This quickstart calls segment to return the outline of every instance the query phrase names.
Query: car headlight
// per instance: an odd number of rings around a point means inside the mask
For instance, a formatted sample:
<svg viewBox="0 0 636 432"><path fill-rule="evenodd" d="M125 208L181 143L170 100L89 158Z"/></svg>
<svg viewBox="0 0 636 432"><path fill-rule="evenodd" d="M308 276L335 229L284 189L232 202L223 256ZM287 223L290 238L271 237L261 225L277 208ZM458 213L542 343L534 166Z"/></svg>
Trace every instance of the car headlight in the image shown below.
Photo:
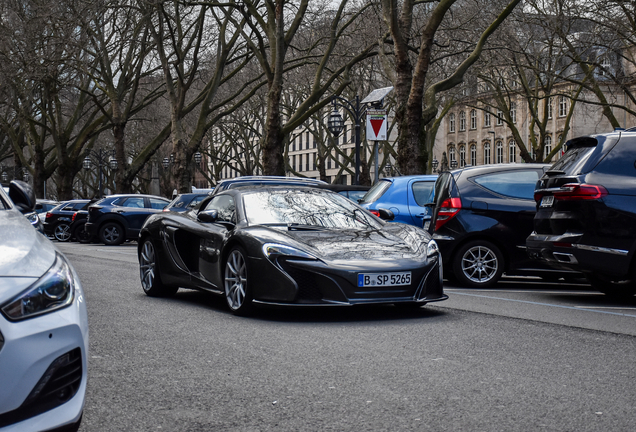
<svg viewBox="0 0 636 432"><path fill-rule="evenodd" d="M430 240L427 246L427 257L439 256L439 248L437 244L434 240Z"/></svg>
<svg viewBox="0 0 636 432"><path fill-rule="evenodd" d="M32 213L27 213L23 215L29 220L29 222L33 225L37 225L39 222L39 218L37 213L35 212L30 212Z"/></svg>
<svg viewBox="0 0 636 432"><path fill-rule="evenodd" d="M285 256L301 258L314 260L318 259L314 256L301 250L288 246L284 245L271 243L263 244L263 252L266 257L270 259L274 258L278 256Z"/></svg>
<svg viewBox="0 0 636 432"><path fill-rule="evenodd" d="M68 263L63 259L61 255L57 254L55 262L43 276L22 293L1 307L2 312L9 320L14 321L22 320L54 311L68 306L73 302L75 285L71 269Z"/></svg>

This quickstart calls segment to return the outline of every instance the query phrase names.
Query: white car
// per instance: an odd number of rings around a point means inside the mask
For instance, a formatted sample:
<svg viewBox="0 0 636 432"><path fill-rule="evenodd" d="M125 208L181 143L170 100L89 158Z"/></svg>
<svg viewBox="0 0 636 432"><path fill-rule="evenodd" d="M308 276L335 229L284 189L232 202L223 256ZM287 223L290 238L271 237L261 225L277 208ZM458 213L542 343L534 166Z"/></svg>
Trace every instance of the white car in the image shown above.
<svg viewBox="0 0 636 432"><path fill-rule="evenodd" d="M66 258L56 250L51 241L35 229L18 209L35 208L35 199L32 189L25 183L15 181L11 183L13 203L4 191L0 189L0 431L47 431L56 430L73 431L79 428L84 407L87 379L88 322L84 295L78 276Z"/></svg>

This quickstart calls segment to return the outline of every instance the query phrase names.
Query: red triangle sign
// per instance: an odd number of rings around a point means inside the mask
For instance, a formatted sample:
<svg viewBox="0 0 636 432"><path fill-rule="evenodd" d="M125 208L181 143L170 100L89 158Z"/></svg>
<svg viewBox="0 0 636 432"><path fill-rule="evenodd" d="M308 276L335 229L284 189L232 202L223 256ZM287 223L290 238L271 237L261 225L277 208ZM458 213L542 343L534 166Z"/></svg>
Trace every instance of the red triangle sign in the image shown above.
<svg viewBox="0 0 636 432"><path fill-rule="evenodd" d="M382 125L384 121L384 118L371 118L370 121L372 127L375 135L377 137L380 132Z"/></svg>

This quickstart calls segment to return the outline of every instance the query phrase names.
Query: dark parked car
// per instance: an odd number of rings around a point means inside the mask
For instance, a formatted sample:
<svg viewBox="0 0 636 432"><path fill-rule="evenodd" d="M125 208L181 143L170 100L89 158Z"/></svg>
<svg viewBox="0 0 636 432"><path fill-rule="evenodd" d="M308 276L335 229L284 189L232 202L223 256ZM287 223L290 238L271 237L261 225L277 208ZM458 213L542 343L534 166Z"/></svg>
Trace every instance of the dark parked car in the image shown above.
<svg viewBox="0 0 636 432"><path fill-rule="evenodd" d="M47 212L53 209L61 204L60 202L52 200L40 199L36 199L35 211L38 215L41 221L44 222Z"/></svg>
<svg viewBox="0 0 636 432"><path fill-rule="evenodd" d="M393 222L400 222L421 227L426 225L431 215L431 208L425 205L432 201L432 195L437 175L419 175L415 176L409 176L386 178L380 179L364 196L360 205L380 217L379 209L385 209L390 210L394 216Z"/></svg>
<svg viewBox="0 0 636 432"><path fill-rule="evenodd" d="M275 176L242 176L237 178L226 179L219 182L215 188L213 194L232 188L248 186L267 185L275 186L276 185L288 185L313 187L318 186L318 187L327 185L327 183L319 180L301 177Z"/></svg>
<svg viewBox="0 0 636 432"><path fill-rule="evenodd" d="M438 244L444 261L445 275L450 279L456 278L460 284L472 287L486 287L494 285L504 273L508 275L530 275L541 276L547 279L557 279L563 276L576 276L570 272L555 270L549 266L530 260L525 249L525 239L532 231L535 212L534 189L537 181L550 166L546 164L499 164L463 168L440 174L435 186L435 204L429 230Z"/></svg>
<svg viewBox="0 0 636 432"><path fill-rule="evenodd" d="M138 249L142 289L150 296L170 296L182 287L204 290L224 296L231 311L239 315L249 313L255 303L278 305L343 305L389 303L416 308L426 303L446 299L443 289L437 245L425 231L409 225L386 223L365 211L342 195L318 188L252 187L231 189L206 199L198 210L182 213L165 212L149 217L141 231Z"/></svg>
<svg viewBox="0 0 636 432"><path fill-rule="evenodd" d="M324 186L324 188L338 193L348 198L354 202L359 203L366 194L370 188L370 186L358 185L329 184L328 184Z"/></svg>
<svg viewBox="0 0 636 432"><path fill-rule="evenodd" d="M55 238L57 241L64 242L70 241L73 236L73 233L70 228L72 221L72 217L75 212L82 209L86 209L91 200L70 200L63 203L51 210L47 212L44 221L44 233Z"/></svg>
<svg viewBox="0 0 636 432"><path fill-rule="evenodd" d="M132 194L134 195L116 195L108 196L88 206L88 217L84 229L90 238L97 238L106 245L118 245L127 240L137 240L140 230L146 219L153 214L160 212L171 202L163 197L148 195Z"/></svg>
<svg viewBox="0 0 636 432"><path fill-rule="evenodd" d="M88 216L88 209L79 210L73 214L72 219L71 217L72 222L69 230L72 234L72 238L76 240L81 243L89 243L93 240L93 236L85 230L85 226Z"/></svg>
<svg viewBox="0 0 636 432"><path fill-rule="evenodd" d="M609 295L620 296L633 296L636 292L636 128L626 131L618 130L612 133L576 138L566 142L566 153L542 176L535 192L535 197L538 210L534 220L534 232L527 239L528 252L534 257L556 267L583 272L595 288Z"/></svg>
<svg viewBox="0 0 636 432"><path fill-rule="evenodd" d="M210 194L208 193L184 193L176 196L162 211L184 212L192 209L198 204L205 198Z"/></svg>

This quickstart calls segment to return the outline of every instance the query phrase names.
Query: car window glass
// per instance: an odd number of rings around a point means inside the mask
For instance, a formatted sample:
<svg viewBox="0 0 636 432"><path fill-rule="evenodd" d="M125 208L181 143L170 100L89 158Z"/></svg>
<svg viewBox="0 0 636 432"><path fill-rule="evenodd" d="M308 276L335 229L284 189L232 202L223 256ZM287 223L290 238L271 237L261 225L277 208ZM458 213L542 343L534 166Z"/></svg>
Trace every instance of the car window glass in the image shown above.
<svg viewBox="0 0 636 432"><path fill-rule="evenodd" d="M511 197L527 199L533 199L535 187L537 181L539 177L539 173L535 170L527 170L523 171L512 171L499 173L487 174L474 178L473 181L485 188L499 194Z"/></svg>
<svg viewBox="0 0 636 432"><path fill-rule="evenodd" d="M142 197L133 197L125 199L121 204L118 205L125 207L138 208L144 208L144 198Z"/></svg>
<svg viewBox="0 0 636 432"><path fill-rule="evenodd" d="M218 210L218 220L227 222L236 223L236 208L235 203L233 197L226 195L222 195L214 198L209 202L205 209L206 210Z"/></svg>
<svg viewBox="0 0 636 432"><path fill-rule="evenodd" d="M419 206L423 206L432 201L432 193L434 188L435 182L433 181L421 181L412 183L412 191L416 202Z"/></svg>
<svg viewBox="0 0 636 432"><path fill-rule="evenodd" d="M391 185L391 181L382 180L377 183L365 194L364 198L363 203L372 203L376 201L388 190Z"/></svg>
<svg viewBox="0 0 636 432"><path fill-rule="evenodd" d="M168 202L161 200L153 198L150 198L150 204L151 208L156 209L163 209L168 203Z"/></svg>
<svg viewBox="0 0 636 432"><path fill-rule="evenodd" d="M205 196L197 196L189 203L188 207L191 208L195 207L198 203L202 201Z"/></svg>
<svg viewBox="0 0 636 432"><path fill-rule="evenodd" d="M64 206L61 210L64 211L74 211L74 205L72 203Z"/></svg>

